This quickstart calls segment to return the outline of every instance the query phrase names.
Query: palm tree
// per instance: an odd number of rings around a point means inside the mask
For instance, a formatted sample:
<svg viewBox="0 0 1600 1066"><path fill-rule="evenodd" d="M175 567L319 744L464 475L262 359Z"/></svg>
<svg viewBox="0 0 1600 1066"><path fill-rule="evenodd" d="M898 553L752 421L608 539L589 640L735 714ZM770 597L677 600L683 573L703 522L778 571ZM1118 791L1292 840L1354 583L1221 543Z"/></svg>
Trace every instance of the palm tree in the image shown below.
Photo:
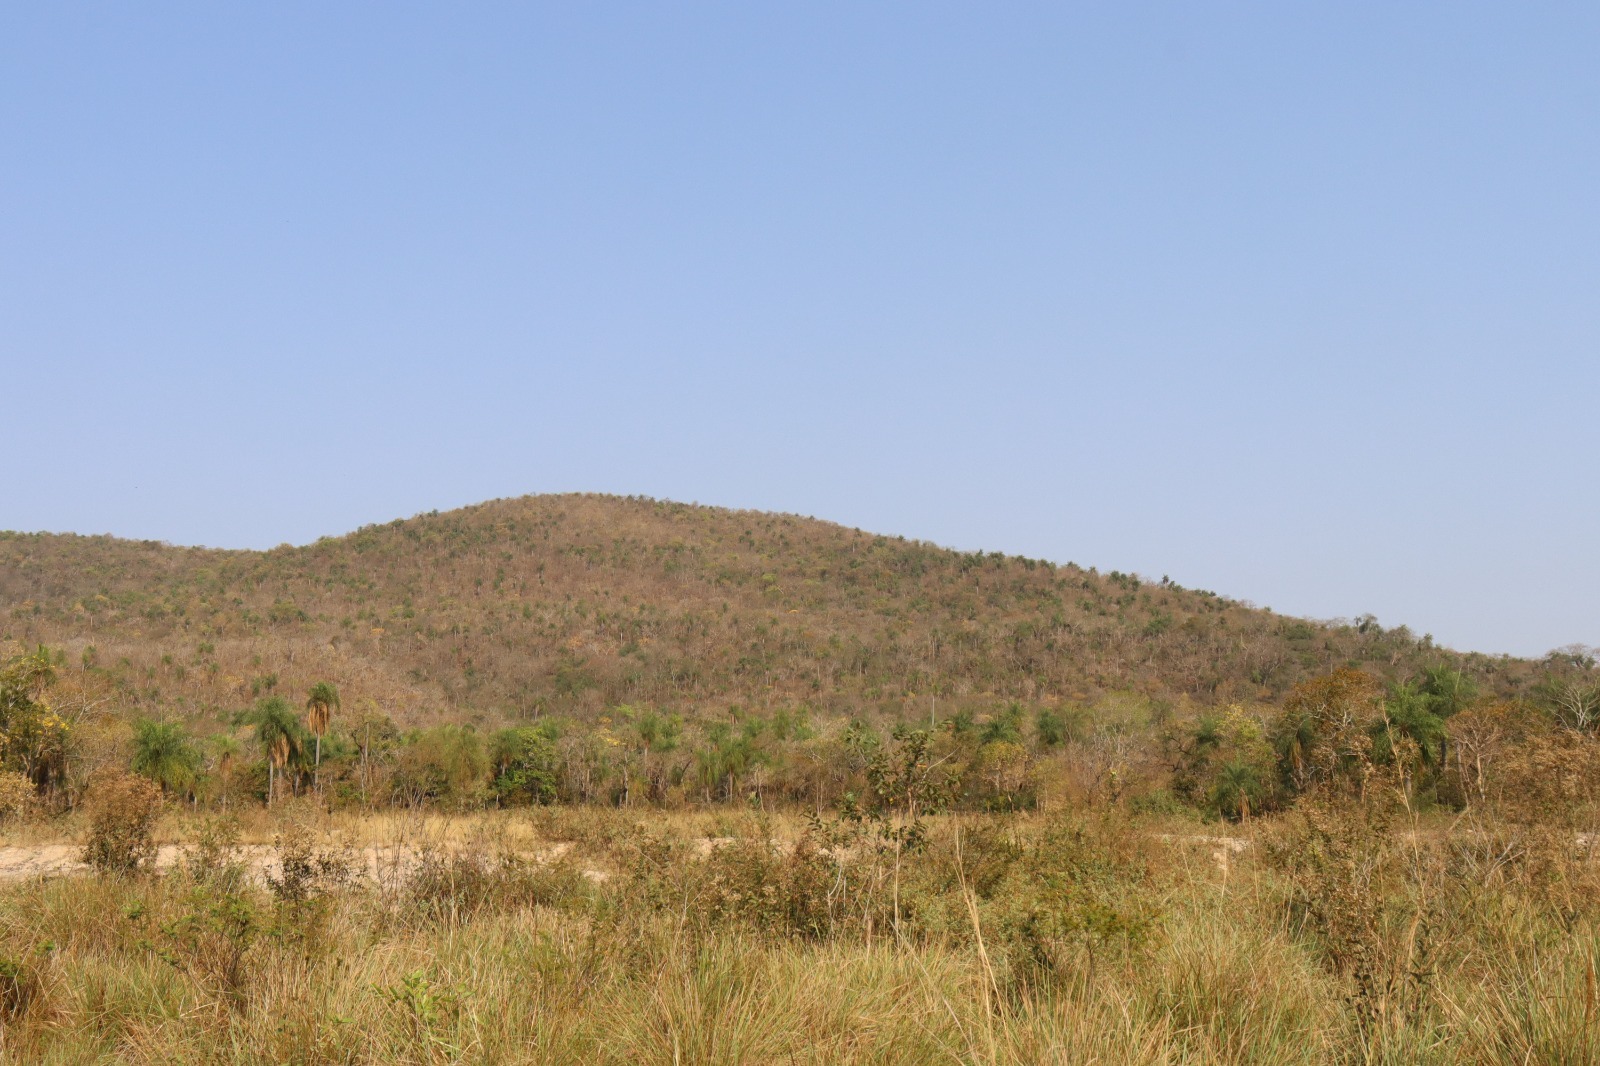
<svg viewBox="0 0 1600 1066"><path fill-rule="evenodd" d="M340 699L336 688L332 683L324 681L317 683L311 688L306 705L307 709L307 724L315 739L314 779L320 780L320 750L322 737L326 732L330 722L332 711L340 706Z"/></svg>
<svg viewBox="0 0 1600 1066"><path fill-rule="evenodd" d="M183 726L177 722L159 722L146 719L136 722L134 729L134 753L131 766L134 772L157 783L165 795L186 790L194 784L201 764L201 754L192 744Z"/></svg>
<svg viewBox="0 0 1600 1066"><path fill-rule="evenodd" d="M1309 785L1313 775L1312 757L1318 741L1317 722L1310 714L1285 712L1276 725L1272 739L1289 785L1297 791L1304 791Z"/></svg>
<svg viewBox="0 0 1600 1066"><path fill-rule="evenodd" d="M1479 696L1478 685L1472 677L1465 675L1459 668L1453 669L1442 665L1428 668L1419 689L1429 698L1431 711L1440 718L1449 718L1474 704Z"/></svg>
<svg viewBox="0 0 1600 1066"><path fill-rule="evenodd" d="M1262 790L1260 772L1256 766L1244 759L1234 759L1222 765L1218 770L1211 792L1211 801L1225 817L1249 820L1253 796L1258 799Z"/></svg>
<svg viewBox="0 0 1600 1066"><path fill-rule="evenodd" d="M1397 736L1408 739L1416 744L1423 766L1430 770L1443 763L1446 726L1443 718L1435 712L1436 700L1426 689L1406 681L1393 686L1384 706L1384 716L1371 727L1379 758L1388 758L1394 754L1394 741Z"/></svg>
<svg viewBox="0 0 1600 1066"><path fill-rule="evenodd" d="M233 736L224 733L214 736L211 741L216 757L216 769L220 784L219 788L223 811L227 810L229 789L234 765L239 753L239 743Z"/></svg>
<svg viewBox="0 0 1600 1066"><path fill-rule="evenodd" d="M286 701L279 697L263 697L247 718L255 727L255 737L261 745L269 763L269 789L267 801L269 808L274 795L276 775L285 768L300 748L300 723Z"/></svg>

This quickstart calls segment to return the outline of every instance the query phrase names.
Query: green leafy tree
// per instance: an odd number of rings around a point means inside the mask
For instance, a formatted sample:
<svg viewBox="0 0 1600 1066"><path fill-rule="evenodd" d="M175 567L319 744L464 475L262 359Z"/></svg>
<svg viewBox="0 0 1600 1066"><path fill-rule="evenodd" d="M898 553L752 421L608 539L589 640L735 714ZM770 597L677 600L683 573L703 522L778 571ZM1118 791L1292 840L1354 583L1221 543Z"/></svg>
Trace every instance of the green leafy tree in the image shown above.
<svg viewBox="0 0 1600 1066"><path fill-rule="evenodd" d="M709 799L715 793L731 799L738 793L738 782L750 771L767 760L767 754L760 745L760 737L765 725L758 719L746 719L736 732L728 723L714 723L706 731L706 742L695 754L699 777Z"/></svg>
<svg viewBox="0 0 1600 1066"><path fill-rule="evenodd" d="M401 744L401 734L391 719L380 711L375 701L367 698L360 701L357 717L350 727L350 735L359 757L359 771L362 799L366 802L373 763L381 765L392 759Z"/></svg>
<svg viewBox="0 0 1600 1066"><path fill-rule="evenodd" d="M489 747L495 775L493 790L497 799L504 804L549 804L557 798L560 773L560 759L554 743L560 734L553 727L543 724L500 730L491 737Z"/></svg>
<svg viewBox="0 0 1600 1066"><path fill-rule="evenodd" d="M943 723L944 727L951 735L959 737L971 734L977 727L974 711L969 708L960 708L949 718Z"/></svg>
<svg viewBox="0 0 1600 1066"><path fill-rule="evenodd" d="M442 725L413 734L399 752L392 783L397 795L410 803L419 804L427 799L459 807L466 807L482 800L491 765L481 736L468 726Z"/></svg>
<svg viewBox="0 0 1600 1066"><path fill-rule="evenodd" d="M880 849L886 844L893 852L893 899L895 930L899 935L901 918L900 895L901 860L905 852L921 852L927 845L928 835L924 817L936 813L950 800L954 784L934 753L932 736L927 730L912 730L900 734L896 747L879 746L867 769L873 830Z"/></svg>
<svg viewBox="0 0 1600 1066"><path fill-rule="evenodd" d="M664 716L647 710L634 721L634 729L644 752L667 752L676 748L681 732L682 721L678 715Z"/></svg>
<svg viewBox="0 0 1600 1066"><path fill-rule="evenodd" d="M1022 744L1010 740L999 739L983 744L978 750L965 776L968 797L991 811L1009 811L1034 807L1037 802L1037 791L1032 759Z"/></svg>
<svg viewBox="0 0 1600 1066"><path fill-rule="evenodd" d="M1458 667L1436 665L1425 670L1419 689L1429 700L1429 710L1441 719L1448 719L1479 702L1481 694L1478 683Z"/></svg>
<svg viewBox="0 0 1600 1066"><path fill-rule="evenodd" d="M914 826L905 842L911 844L913 837L920 848L923 835L920 819L925 815L936 813L950 800L954 782L942 766L945 760L935 756L931 733L926 730L909 730L900 734L894 747L878 746L867 768L870 797L870 810L903 820L905 826Z"/></svg>
<svg viewBox="0 0 1600 1066"><path fill-rule="evenodd" d="M782 743L806 741L816 736L816 731L811 724L808 711L804 707L794 708L780 708L774 713L770 727L770 732L774 740Z"/></svg>
<svg viewBox="0 0 1600 1066"><path fill-rule="evenodd" d="M1086 716L1080 708L1070 708L1064 711L1042 706L1036 713L1034 724L1034 734L1037 745L1044 748L1057 748L1071 740L1082 739Z"/></svg>

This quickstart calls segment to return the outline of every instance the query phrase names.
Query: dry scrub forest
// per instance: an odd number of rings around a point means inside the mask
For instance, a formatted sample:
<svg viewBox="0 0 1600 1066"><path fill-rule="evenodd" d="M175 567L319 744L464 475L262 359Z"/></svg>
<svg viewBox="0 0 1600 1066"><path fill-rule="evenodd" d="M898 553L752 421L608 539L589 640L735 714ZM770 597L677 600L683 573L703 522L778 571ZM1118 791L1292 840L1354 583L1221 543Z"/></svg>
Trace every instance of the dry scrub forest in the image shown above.
<svg viewBox="0 0 1600 1066"><path fill-rule="evenodd" d="M0 533L0 1063L1036 1064L1600 1063L1600 673L1593 649L1573 645L1536 660L1457 653L1374 618L1313 622L1146 577L880 537L809 519L608 496L552 496L490 502L261 553L67 535Z"/></svg>

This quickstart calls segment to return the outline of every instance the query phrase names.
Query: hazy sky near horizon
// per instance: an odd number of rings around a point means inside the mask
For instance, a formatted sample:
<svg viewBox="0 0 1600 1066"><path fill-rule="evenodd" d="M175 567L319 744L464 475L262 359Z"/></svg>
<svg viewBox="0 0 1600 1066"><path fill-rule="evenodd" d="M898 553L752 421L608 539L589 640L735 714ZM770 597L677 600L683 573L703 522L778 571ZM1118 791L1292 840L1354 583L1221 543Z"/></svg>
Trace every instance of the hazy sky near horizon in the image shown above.
<svg viewBox="0 0 1600 1066"><path fill-rule="evenodd" d="M1462 649L1533 654L1600 634L1600 6L1571 4L236 4L60 5L0 9L0 363L4 384L0 528L102 533L231 547L266 547L492 497L582 489L795 512L938 542L1141 572L1322 619L1370 612Z"/></svg>

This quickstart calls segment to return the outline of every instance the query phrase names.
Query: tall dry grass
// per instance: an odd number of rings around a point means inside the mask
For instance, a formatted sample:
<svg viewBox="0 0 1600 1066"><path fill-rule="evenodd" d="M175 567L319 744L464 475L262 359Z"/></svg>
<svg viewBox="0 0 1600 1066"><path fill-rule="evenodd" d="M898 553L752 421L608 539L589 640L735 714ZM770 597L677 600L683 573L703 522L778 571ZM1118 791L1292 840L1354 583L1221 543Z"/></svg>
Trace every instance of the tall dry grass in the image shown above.
<svg viewBox="0 0 1600 1066"><path fill-rule="evenodd" d="M1161 840L1163 827L1119 817L1080 821L1019 817L940 822L926 852L894 860L867 847L799 847L800 823L661 823L541 815L394 828L422 848L402 877L381 883L331 875L309 858L307 880L291 892L229 865L226 846L162 875L70 877L13 884L0 891L0 1063L176 1063L973 1064L1593 1063L1600 1061L1594 873L1587 851L1527 836L1513 859L1486 865L1476 859L1489 830L1516 837L1515 827L1401 823L1342 852L1291 818L1253 827L1251 844L1219 868L1207 841ZM380 827L320 823L288 844L332 865ZM899 928L884 894L898 871ZM572 848L541 860L536 849L563 840ZM1356 884L1374 898L1345 899Z"/></svg>

